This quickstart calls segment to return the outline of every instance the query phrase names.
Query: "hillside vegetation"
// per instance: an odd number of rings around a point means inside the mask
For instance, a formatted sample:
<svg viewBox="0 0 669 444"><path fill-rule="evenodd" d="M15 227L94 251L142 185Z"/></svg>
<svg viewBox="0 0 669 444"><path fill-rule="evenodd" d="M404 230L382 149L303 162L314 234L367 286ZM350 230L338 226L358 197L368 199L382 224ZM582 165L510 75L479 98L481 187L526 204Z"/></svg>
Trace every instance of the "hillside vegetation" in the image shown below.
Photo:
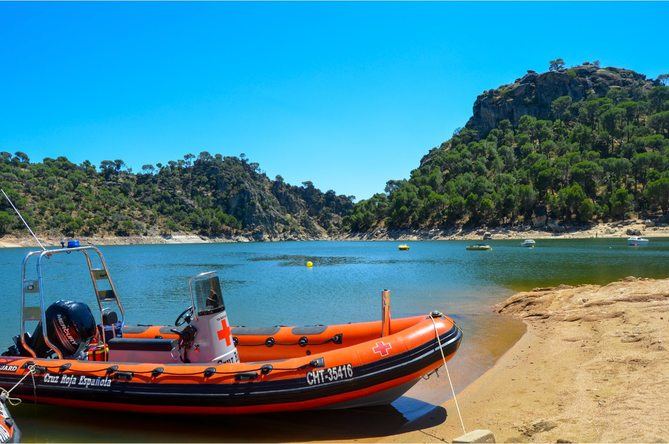
<svg viewBox="0 0 669 444"><path fill-rule="evenodd" d="M524 224L540 227L552 222L572 225L623 219L632 215L653 216L669 211L669 89L661 80L651 80L630 70L600 67L589 63L565 69L561 60L552 61L551 71L541 74L531 71L513 83L483 93L475 102L473 115L464 128L456 132L452 138L427 154L407 181L388 181L385 192L358 203L345 221L348 229L355 232L368 232L377 228L400 229L445 229L463 226L471 227Z"/></svg>
<svg viewBox="0 0 669 444"><path fill-rule="evenodd" d="M97 167L86 161L78 165L62 157L32 163L25 153L0 152L0 183L38 232L52 236L143 235L198 234L211 237L245 237L257 240L324 238L352 233L370 233L379 229L394 230L452 229L503 226L556 227L560 224L576 226L628 218L669 215L669 87L663 84L669 75L653 80L635 72L588 63L567 69L559 58L542 74L531 71L513 83L485 92L476 99L471 119L447 141L429 152L407 180L389 180L385 191L354 205L351 196L338 195L333 191L322 192L306 181L300 186L289 185L279 176L272 180L244 156L225 157L204 152L165 164L147 165L135 174L120 160L105 160ZM26 235L22 226L4 200L0 202L0 234Z"/></svg>
<svg viewBox="0 0 669 444"><path fill-rule="evenodd" d="M145 165L140 173L134 174L121 160L103 161L98 169L88 161L78 165L62 157L31 163L26 154L19 152L14 155L4 152L0 154L0 183L36 231L54 236L101 235L109 234L118 236L193 233L213 237L245 235L257 240L321 238L340 233L343 218L353 207L351 197L337 195L333 190L323 193L307 181L301 186L288 185L279 175L272 181L260 170L258 164L249 162L245 157L224 157L203 152L196 156L189 154L182 160L154 165ZM10 232L27 233L3 197L0 203L0 235Z"/></svg>

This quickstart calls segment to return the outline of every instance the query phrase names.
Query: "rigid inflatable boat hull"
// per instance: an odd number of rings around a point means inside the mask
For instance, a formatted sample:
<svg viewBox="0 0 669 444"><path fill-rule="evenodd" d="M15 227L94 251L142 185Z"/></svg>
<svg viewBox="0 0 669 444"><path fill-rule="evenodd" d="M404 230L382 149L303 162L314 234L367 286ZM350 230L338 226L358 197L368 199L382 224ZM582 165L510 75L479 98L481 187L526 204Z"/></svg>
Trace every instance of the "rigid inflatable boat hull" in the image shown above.
<svg viewBox="0 0 669 444"><path fill-rule="evenodd" d="M336 404L326 407L329 410L337 410L353 408L368 407L389 405L390 404L402 396L421 380L421 378L417 378L408 382L392 388L378 392L368 396Z"/></svg>
<svg viewBox="0 0 669 444"><path fill-rule="evenodd" d="M418 317L405 322L409 327L389 336L346 347L346 333L341 344L329 351L279 361L253 362L214 365L215 373L205 376L208 365L134 364L2 357L0 364L0 386L7 388L16 383L27 371L29 365L36 364L35 388L28 377L16 390L17 395L41 403L73 407L153 413L182 414L242 414L354 407L387 404L401 396L424 375L443 365L442 352L449 360L458 349L462 338L460 329L448 318ZM271 362L273 369L267 374L249 371ZM435 335L435 325L440 334L441 350ZM315 367L308 363L322 360L322 366ZM164 371L156 376L151 372L159 367ZM345 326L335 326L345 332ZM244 374L255 378L244 379Z"/></svg>

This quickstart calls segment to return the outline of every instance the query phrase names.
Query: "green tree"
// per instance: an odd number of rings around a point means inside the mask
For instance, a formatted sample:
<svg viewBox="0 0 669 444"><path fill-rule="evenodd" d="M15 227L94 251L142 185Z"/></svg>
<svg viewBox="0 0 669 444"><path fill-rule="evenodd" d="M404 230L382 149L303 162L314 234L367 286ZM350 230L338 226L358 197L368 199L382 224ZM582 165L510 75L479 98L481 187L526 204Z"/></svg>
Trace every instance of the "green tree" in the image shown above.
<svg viewBox="0 0 669 444"><path fill-rule="evenodd" d="M18 152L15 152L15 157L18 161L19 163L26 164L30 162L29 156L25 153L20 151L16 151Z"/></svg>
<svg viewBox="0 0 669 444"><path fill-rule="evenodd" d="M466 208L466 201L462 196L458 195L454 195L449 197L449 202L447 211L448 219L453 222L459 221L465 214Z"/></svg>
<svg viewBox="0 0 669 444"><path fill-rule="evenodd" d="M575 218L579 222L590 222L594 213L595 209L594 203L588 197L579 184L574 184L560 190L558 193L558 200L563 217L569 219Z"/></svg>
<svg viewBox="0 0 669 444"><path fill-rule="evenodd" d="M619 188L614 191L609 201L609 206L611 215L615 218L624 219L627 212L631 210L633 202L633 197L629 191L625 189Z"/></svg>
<svg viewBox="0 0 669 444"><path fill-rule="evenodd" d="M627 113L625 109L617 107L614 107L602 113L601 118L602 125L607 132L613 137L621 137L625 122L626 122Z"/></svg>
<svg viewBox="0 0 669 444"><path fill-rule="evenodd" d="M581 185L582 189L590 196L594 196L597 190L596 189L604 169L597 163L592 161L581 161L574 165L571 170L572 180Z"/></svg>
<svg viewBox="0 0 669 444"><path fill-rule="evenodd" d="M9 232L14 224L14 220L11 214L5 211L0 211L0 236L3 236Z"/></svg>
<svg viewBox="0 0 669 444"><path fill-rule="evenodd" d="M569 96L561 96L554 100L551 105L551 112L553 116L557 119L563 119L568 118L567 113L572 104L572 98Z"/></svg>
<svg viewBox="0 0 669 444"><path fill-rule="evenodd" d="M556 58L558 59L551 60L549 63L549 71L555 72L564 70L565 66L565 61L561 58Z"/></svg>
<svg viewBox="0 0 669 444"><path fill-rule="evenodd" d="M645 192L646 197L651 204L660 208L666 214L669 210L669 178L665 177L648 183Z"/></svg>
<svg viewBox="0 0 669 444"><path fill-rule="evenodd" d="M520 185L518 188L519 209L522 214L529 218L533 211L537 201L537 193L535 189L530 185Z"/></svg>
<svg viewBox="0 0 669 444"><path fill-rule="evenodd" d="M669 137L669 110L654 114L649 117L648 124L649 126L659 133Z"/></svg>

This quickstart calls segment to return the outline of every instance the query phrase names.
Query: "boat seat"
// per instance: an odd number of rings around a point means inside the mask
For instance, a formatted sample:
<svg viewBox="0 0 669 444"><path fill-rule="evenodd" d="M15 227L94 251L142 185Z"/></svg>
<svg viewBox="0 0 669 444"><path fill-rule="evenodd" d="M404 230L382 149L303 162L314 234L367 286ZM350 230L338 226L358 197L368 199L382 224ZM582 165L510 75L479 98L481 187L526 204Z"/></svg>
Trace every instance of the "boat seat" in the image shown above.
<svg viewBox="0 0 669 444"><path fill-rule="evenodd" d="M177 345L178 341L175 339L165 339L143 338L122 338L112 338L107 343L110 350L123 350L146 351L172 351Z"/></svg>

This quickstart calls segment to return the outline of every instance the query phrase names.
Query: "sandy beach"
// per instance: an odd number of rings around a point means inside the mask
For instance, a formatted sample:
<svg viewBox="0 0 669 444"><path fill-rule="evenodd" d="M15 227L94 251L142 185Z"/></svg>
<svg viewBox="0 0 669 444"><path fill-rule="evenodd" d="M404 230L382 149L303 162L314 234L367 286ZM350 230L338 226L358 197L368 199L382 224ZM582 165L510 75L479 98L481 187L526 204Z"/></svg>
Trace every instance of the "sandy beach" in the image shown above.
<svg viewBox="0 0 669 444"><path fill-rule="evenodd" d="M669 226L646 226L642 220L631 220L623 222L597 224L585 229L569 230L558 233L544 230L505 228L440 231L441 230L407 230L396 232L381 230L364 234L356 234L318 238L302 238L286 236L275 238L266 236L259 239L250 235L242 235L212 238L190 233L180 233L167 236L155 234L132 236L76 236L83 244L104 245L178 244L213 243L247 242L262 241L270 242L279 241L319 240L330 241L334 240L347 241L408 241L431 240L480 240L486 231L491 232L493 240L550 239L625 238L629 236L627 230L637 230L645 237L669 237ZM33 237L8 234L0 238L0 248L32 247L37 245ZM37 233L41 241L48 246L59 246L63 237L49 235L43 236Z"/></svg>
<svg viewBox="0 0 669 444"><path fill-rule="evenodd" d="M522 318L527 325L527 332L491 369L460 393L458 397L466 426L470 430L481 428L493 430L498 442L572 442L585 441L666 442L669 438L669 393L666 389L669 379L669 279L658 280L630 278L604 285L561 286L518 293L496 307L500 314ZM410 442L449 442L462 433L452 400L444 405L448 412L448 420L437 426L394 436L383 437L377 441Z"/></svg>
<svg viewBox="0 0 669 444"><path fill-rule="evenodd" d="M75 237L83 244L102 245L134 245L157 244L187 244L210 243L250 242L247 237L222 238L209 238L202 236L191 234L182 234L170 236L151 235L143 236L90 236L92 237L80 236ZM37 246L35 239L31 237L6 235L0 239L0 248L35 247ZM49 236L42 237L38 234L39 239L45 246L56 247L60 247L60 243L64 238Z"/></svg>
<svg viewBox="0 0 669 444"><path fill-rule="evenodd" d="M657 225L647 224L641 220L621 221L595 224L585 227L572 227L568 228L562 227L558 230L541 229L526 227L501 227L486 229L482 228L468 229L461 228L448 230L413 230L391 231L380 229L366 234L355 234L344 236L342 240L400 240L404 241L421 240L481 240L485 232L489 232L494 240L516 240L532 238L537 239L575 239L598 238L624 238L629 237L628 230L635 230L645 237L669 237L669 226L665 224Z"/></svg>

